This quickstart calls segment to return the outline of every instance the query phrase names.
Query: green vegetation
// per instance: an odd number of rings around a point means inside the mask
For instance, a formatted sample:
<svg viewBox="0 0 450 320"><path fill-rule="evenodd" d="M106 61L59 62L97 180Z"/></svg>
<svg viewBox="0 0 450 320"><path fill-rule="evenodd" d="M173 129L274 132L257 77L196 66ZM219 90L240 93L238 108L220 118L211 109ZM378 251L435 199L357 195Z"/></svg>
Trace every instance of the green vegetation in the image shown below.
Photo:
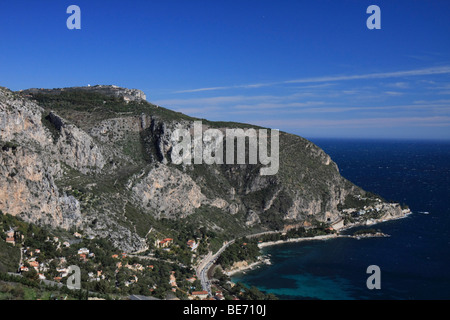
<svg viewBox="0 0 450 320"><path fill-rule="evenodd" d="M195 271L174 261L169 263L161 257L156 257L152 260L142 257L125 256L106 239L97 238L91 239L86 238L78 239L66 231L61 230L57 231L58 239L55 232L25 222L19 218L0 212L0 273L0 299L60 299L68 297L72 299L85 299L87 295L92 296L122 298L132 294L151 295L163 299L172 288L169 284L169 279L171 275L176 277L179 290L174 294L180 298L187 298L187 293L196 290L201 290L199 283L193 284L186 280L194 275ZM82 291L67 291L65 286L58 288L43 284L38 278L38 272L31 265L32 261L37 261L39 265L39 273L45 276L47 280L53 281L57 277L61 277L62 270L71 265L79 266L81 270L81 283ZM171 249L174 259L189 264L192 254L185 244L180 242L178 247L174 244ZM23 264L30 271L22 271L21 275L10 276L4 272L14 272L18 270L20 255L20 245L25 249ZM13 229L17 237L16 247L5 242L5 232ZM85 250L87 254L83 257L79 252L80 249ZM63 243L72 243L67 246ZM65 281L64 276L61 281Z"/></svg>
<svg viewBox="0 0 450 320"><path fill-rule="evenodd" d="M20 251L19 247L14 246L11 244L5 242L6 238L6 232L10 230L15 224L15 220L12 216L4 214L0 209L0 272L13 272L17 271L18 266L20 258Z"/></svg>
<svg viewBox="0 0 450 320"><path fill-rule="evenodd" d="M368 194L363 197L364 196L347 195L347 197L346 197L343 205L338 205L338 209L340 210L348 208L353 208L359 210L363 209L366 206L370 206L375 204L377 198L381 200L381 198L373 194L368 193Z"/></svg>
<svg viewBox="0 0 450 320"><path fill-rule="evenodd" d="M121 97L109 96L94 92L89 92L81 90L75 90L71 91L64 91L58 94L40 93L33 94L32 97L40 105L49 111L53 110L63 115L69 120L77 122L77 117L86 111L96 119L106 119L115 117L119 114L136 115L141 115L142 113L156 115L165 120L178 120L182 119L189 120L195 119L181 113L157 106L146 101L133 101L127 102ZM71 113L67 113L63 111L71 111Z"/></svg>
<svg viewBox="0 0 450 320"><path fill-rule="evenodd" d="M50 116L48 115L43 115L41 121L42 123L50 132L54 143L56 143L60 136L61 136L61 132L54 126L50 120Z"/></svg>
<svg viewBox="0 0 450 320"><path fill-rule="evenodd" d="M239 282L234 286L234 287L230 289L229 293L238 297L242 300L278 300L278 298L273 294L272 293L266 294L254 286L253 286L249 288L243 284Z"/></svg>
<svg viewBox="0 0 450 320"><path fill-rule="evenodd" d="M260 236L256 238L259 242L269 242L278 241L282 240L285 241L289 239L304 238L326 235L336 233L336 231L330 228L327 224L320 222L314 221L313 224L315 226L309 228L301 227L293 228L285 233L274 233Z"/></svg>
<svg viewBox="0 0 450 320"><path fill-rule="evenodd" d="M241 300L279 300L274 294L266 294L257 288L253 286L249 288L240 282L233 284L230 281L230 277L223 273L222 268L216 267L214 272L215 284L213 287L213 294L220 291L226 300L231 300L235 298L239 298Z"/></svg>
<svg viewBox="0 0 450 320"><path fill-rule="evenodd" d="M255 262L260 255L260 251L257 245L257 241L253 239L242 238L242 239L237 240L226 249L220 256L217 261L224 269L231 267L233 263L241 261L246 261L249 263Z"/></svg>
<svg viewBox="0 0 450 320"><path fill-rule="evenodd" d="M12 151L16 151L17 147L19 147L19 146L16 142L12 141L6 141L4 142L0 140L0 149L3 151L9 151L11 149Z"/></svg>
<svg viewBox="0 0 450 320"><path fill-rule="evenodd" d="M219 264L225 269L231 267L235 262L246 261L250 264L251 263L257 261L261 254L257 243L292 239L308 237L312 237L331 234L336 232L328 227L325 223L315 221L313 227L309 228L300 227L291 229L285 233L274 233L263 235L249 239L244 237L237 240L222 253L217 262Z"/></svg>
<svg viewBox="0 0 450 320"><path fill-rule="evenodd" d="M51 285L45 285L44 283L31 280L27 278L16 275L11 275L3 273L0 273L0 300L85 300L87 297L92 296L105 299L109 299L111 297L97 294L89 294L84 290L71 290L64 286L59 287Z"/></svg>
<svg viewBox="0 0 450 320"><path fill-rule="evenodd" d="M331 234L336 232L328 227L326 224L322 223L317 223L316 227L306 229L302 227L289 230L284 237L287 239L297 238L321 236Z"/></svg>
<svg viewBox="0 0 450 320"><path fill-rule="evenodd" d="M7 243L2 239L0 239L0 272L15 272L17 269L19 263L20 255L20 249L17 247L12 246L12 245Z"/></svg>

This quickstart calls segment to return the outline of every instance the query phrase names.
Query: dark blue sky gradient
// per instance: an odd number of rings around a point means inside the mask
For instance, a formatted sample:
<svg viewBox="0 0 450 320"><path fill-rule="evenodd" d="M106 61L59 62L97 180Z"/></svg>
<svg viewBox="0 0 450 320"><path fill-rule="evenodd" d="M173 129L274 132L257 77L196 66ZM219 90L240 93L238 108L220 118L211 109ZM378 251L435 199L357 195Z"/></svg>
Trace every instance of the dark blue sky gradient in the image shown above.
<svg viewBox="0 0 450 320"><path fill-rule="evenodd" d="M146 92L149 101L190 115L213 120L228 120L253 123L279 129L308 137L337 137L450 139L450 2L438 0L396 1L334 0L286 1L251 0L235 1L185 1L83 1L23 1L18 0L0 2L0 85L15 90L36 87L46 88L102 84L110 84L141 89ZM66 29L67 7L73 3L81 8L81 30ZM374 3L381 8L381 30L368 30L366 8Z"/></svg>

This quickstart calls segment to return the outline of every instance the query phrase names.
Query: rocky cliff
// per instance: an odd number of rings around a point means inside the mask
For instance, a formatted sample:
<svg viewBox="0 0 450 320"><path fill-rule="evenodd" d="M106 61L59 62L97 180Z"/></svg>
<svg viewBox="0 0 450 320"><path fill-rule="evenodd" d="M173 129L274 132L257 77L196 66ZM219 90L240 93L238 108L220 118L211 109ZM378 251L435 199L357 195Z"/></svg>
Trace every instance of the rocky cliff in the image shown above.
<svg viewBox="0 0 450 320"><path fill-rule="evenodd" d="M319 221L331 223L344 218L348 224L352 222L351 210L380 200L354 185L341 176L337 166L324 151L306 139L286 133L280 132L280 161L278 174L271 176L260 176L261 164L188 165L171 163L171 154L174 146L173 132L178 129L193 130L193 124L196 119L149 103L141 91L108 86L56 89L35 89L13 92L4 88L0 89L0 210L22 217L28 221L67 229L75 228L94 236L109 237L114 244L129 252L146 248L146 235L150 229L168 230L171 220L177 220L197 228L204 227L229 237L267 230L283 229L285 225L308 223ZM254 128L248 124L203 121L203 129ZM392 217L402 215L399 205L388 205L377 215Z"/></svg>

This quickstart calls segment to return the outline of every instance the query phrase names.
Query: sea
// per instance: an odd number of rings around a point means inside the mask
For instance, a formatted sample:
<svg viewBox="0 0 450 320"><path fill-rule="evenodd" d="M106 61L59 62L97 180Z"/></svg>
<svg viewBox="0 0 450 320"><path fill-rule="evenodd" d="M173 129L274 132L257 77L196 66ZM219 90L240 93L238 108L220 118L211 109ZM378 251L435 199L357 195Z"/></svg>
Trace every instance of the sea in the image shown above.
<svg viewBox="0 0 450 320"><path fill-rule="evenodd" d="M343 176L364 189L376 193L385 199L407 204L413 212L405 218L385 222L371 226L391 236L384 238L339 238L322 241L317 240L306 242L277 245L264 248L262 253L270 258L271 265L260 265L258 268L234 275L231 281L240 282L250 287L254 286L267 293L272 293L282 300L301 300L308 299L331 300L445 300L450 299L450 141L396 141L312 139L312 141L328 153L337 164ZM379 289L375 288L369 289L367 283L372 274L368 267L373 265L379 267Z"/></svg>

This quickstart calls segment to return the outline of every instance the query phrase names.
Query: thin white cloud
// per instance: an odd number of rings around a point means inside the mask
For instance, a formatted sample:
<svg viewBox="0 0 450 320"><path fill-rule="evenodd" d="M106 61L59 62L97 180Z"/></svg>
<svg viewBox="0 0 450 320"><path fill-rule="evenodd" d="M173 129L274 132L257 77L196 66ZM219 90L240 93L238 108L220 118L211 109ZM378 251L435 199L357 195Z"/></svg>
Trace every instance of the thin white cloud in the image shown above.
<svg viewBox="0 0 450 320"><path fill-rule="evenodd" d="M442 84L438 86L434 87L434 89L440 89L438 90L443 89L449 89L450 91L450 83L445 83L443 84Z"/></svg>
<svg viewBox="0 0 450 320"><path fill-rule="evenodd" d="M155 101L156 104L163 106L176 106L180 105L184 106L189 105L217 105L227 103L240 103L244 101L249 101L271 99L275 97L271 96L267 96L263 95L259 96L246 96L237 95L233 96L221 96L202 98L175 99L170 99Z"/></svg>
<svg viewBox="0 0 450 320"><path fill-rule="evenodd" d="M227 86L209 87L203 88L191 89L175 91L174 93L194 93L198 92L211 91L224 90L236 88L257 88L275 85L277 83L260 83L258 84L249 84L243 85Z"/></svg>
<svg viewBox="0 0 450 320"><path fill-rule="evenodd" d="M305 85L294 87L294 89L315 89L326 88L337 85L334 83L326 83L322 84L317 84L309 85Z"/></svg>
<svg viewBox="0 0 450 320"><path fill-rule="evenodd" d="M176 111L190 115L208 118L219 113L223 114L236 115L254 114L267 116L301 114L301 113L308 114L315 113L319 114L330 113L361 112L375 112L379 114L381 112L408 112L423 113L428 115L437 113L441 114L450 112L450 99L430 100L420 100L414 101L408 104L392 105L379 105L367 104L367 101L357 102L354 97L348 103L340 101L341 102L318 100L303 100L303 96L296 93L288 96L274 96L270 95L252 96L244 96L240 95L232 96L222 96L203 98L175 99L157 101L159 105L168 106ZM386 94L393 96L401 94L396 92L387 92ZM364 96L366 101L368 96Z"/></svg>
<svg viewBox="0 0 450 320"><path fill-rule="evenodd" d="M186 115L192 116L199 115L209 114L216 113L221 113L223 112L221 108L217 107L193 107L189 108L178 108L173 110L179 112L180 112Z"/></svg>
<svg viewBox="0 0 450 320"><path fill-rule="evenodd" d="M431 104L435 105L436 104L450 104L450 99L441 99L439 100L417 100L412 102L415 104L420 104L424 105Z"/></svg>
<svg viewBox="0 0 450 320"><path fill-rule="evenodd" d="M442 66L440 67L434 67L401 71L391 72L373 73L354 75L330 76L317 77L296 79L292 80L276 82L266 83L250 84L227 86L211 87L181 90L174 92L177 93L189 93L205 91L224 90L242 88L256 88L287 84L302 83L311 83L334 82L354 80L377 79L396 78L416 76L421 76L441 74L450 74L450 66Z"/></svg>
<svg viewBox="0 0 450 320"><path fill-rule="evenodd" d="M365 128L370 127L374 128L397 127L407 127L411 126L420 127L450 127L450 116L435 116L433 117L401 117L397 118L393 117L381 118L370 118L348 119L300 119L278 120L271 120L253 121L253 124L266 127L287 128L310 128L308 127L317 128L328 128L332 127L337 128Z"/></svg>
<svg viewBox="0 0 450 320"><path fill-rule="evenodd" d="M436 92L436 94L441 95L449 95L450 93L450 83L440 83L432 82L434 83L430 83L430 85L426 88L434 91L438 90L440 90Z"/></svg>
<svg viewBox="0 0 450 320"><path fill-rule="evenodd" d="M391 96L400 96L404 95L404 93L396 91L386 91L385 94Z"/></svg>
<svg viewBox="0 0 450 320"><path fill-rule="evenodd" d="M326 103L322 101L308 101L306 102L282 103L262 103L251 105L238 105L231 107L234 109L249 110L253 111L257 110L270 109L275 109L277 110L287 108L299 108L315 106L323 105Z"/></svg>
<svg viewBox="0 0 450 320"><path fill-rule="evenodd" d="M393 83L390 83L386 84L386 86L398 89L406 89L410 88L410 87L409 83L405 82L397 82Z"/></svg>
<svg viewBox="0 0 450 320"><path fill-rule="evenodd" d="M450 104L418 104L379 106L341 106L338 104L330 104L326 106L321 106L327 103L319 102L315 106L312 104L306 104L301 107L295 108L284 108L284 105L279 105L271 104L273 105L237 106L231 108L225 113L232 114L250 114L259 111L258 114L272 115L293 114L309 114L313 113L320 114L328 113L365 112L396 112L394 111L403 112L407 112L424 113L428 115L431 113L443 113L447 114L450 113Z"/></svg>
<svg viewBox="0 0 450 320"><path fill-rule="evenodd" d="M405 71L390 72L378 73L373 73L357 75L320 77L294 80L284 82L286 83L305 83L320 82L343 81L352 80L369 79L373 79L394 78L412 76L430 75L441 74L450 74L450 66L444 66L442 67L434 67L421 69L417 69Z"/></svg>
<svg viewBox="0 0 450 320"><path fill-rule="evenodd" d="M233 87L228 86L226 87L211 87L201 88L185 90L175 91L175 93L192 93L196 92L211 91L222 90L231 88Z"/></svg>
<svg viewBox="0 0 450 320"><path fill-rule="evenodd" d="M161 106L173 107L182 106L203 106L220 105L225 104L230 105L231 103L238 104L247 104L250 102L258 102L263 101L267 103L269 102L274 103L279 103L308 97L312 97L315 95L309 92L305 93L300 92L289 95L283 96L266 95L246 96L241 95L225 96L220 96L201 98L187 98L158 100L153 102L154 103Z"/></svg>

